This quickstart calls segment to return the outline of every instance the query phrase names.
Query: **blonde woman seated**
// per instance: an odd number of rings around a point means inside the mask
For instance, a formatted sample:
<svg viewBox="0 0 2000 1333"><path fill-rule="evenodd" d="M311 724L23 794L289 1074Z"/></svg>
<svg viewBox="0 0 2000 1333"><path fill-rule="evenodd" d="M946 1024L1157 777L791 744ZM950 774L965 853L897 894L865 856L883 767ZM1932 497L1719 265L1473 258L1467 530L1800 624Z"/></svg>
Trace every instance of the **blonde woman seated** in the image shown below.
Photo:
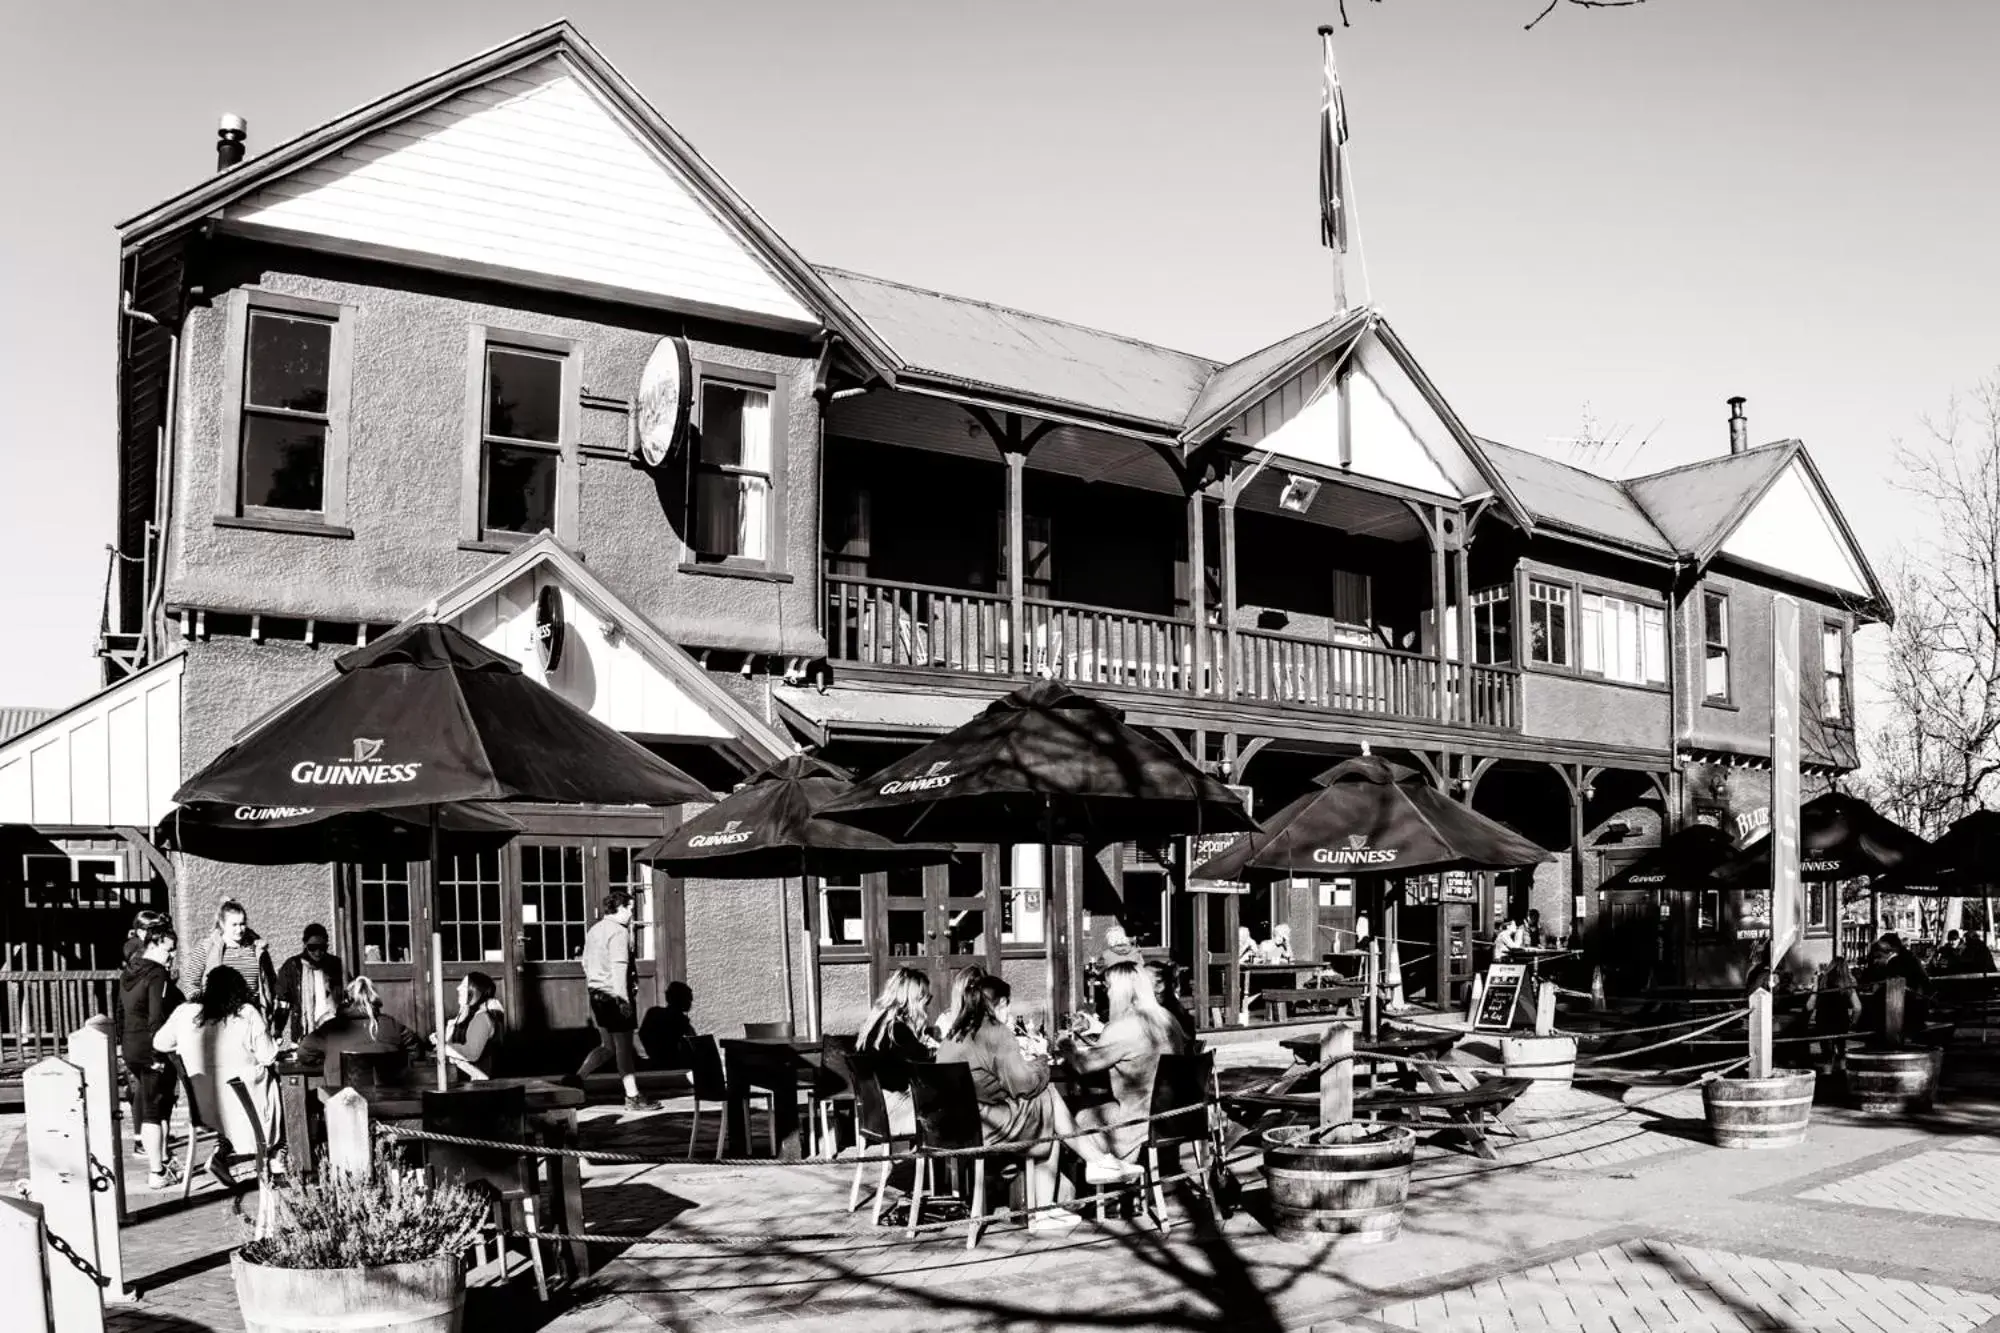
<svg viewBox="0 0 2000 1333"><path fill-rule="evenodd" d="M970 986L988 975L982 967L974 964L961 969L954 974L947 1004L934 1026L933 1031L940 1040L947 1036L957 1017L963 1008L966 994Z"/></svg>
<svg viewBox="0 0 2000 1333"><path fill-rule="evenodd" d="M342 1086L341 1054L348 1051L370 1054L416 1053L421 1047L418 1037L392 1016L383 1013L381 996L368 976L357 976L345 986L336 1015L302 1040L297 1051L300 1063L321 1063L323 1084L332 1090Z"/></svg>
<svg viewBox="0 0 2000 1333"><path fill-rule="evenodd" d="M1108 1072L1113 1098L1108 1102L1076 1108L1074 1115L1079 1128L1100 1130L1099 1134L1078 1143L1087 1143L1120 1160L1134 1160L1148 1138L1147 1123L1124 1124L1150 1115L1155 1079L1162 1054L1180 1054L1187 1048L1179 1025L1158 1000L1150 974L1137 963L1123 962L1106 969L1105 980L1110 1018L1095 1040L1081 1040L1069 1050L1067 1061L1079 1073Z"/></svg>
<svg viewBox="0 0 2000 1333"><path fill-rule="evenodd" d="M928 1011L932 996L928 974L908 967L900 967L891 977L878 998L857 1040L857 1048L876 1057L876 1069L892 1134L908 1136L915 1132L915 1117L909 1086L909 1065L934 1062L936 1043L928 1034Z"/></svg>
<svg viewBox="0 0 2000 1333"><path fill-rule="evenodd" d="M1047 1137L1073 1135L1079 1128L1068 1106L1050 1082L1048 1065L1025 1058L1011 1023L1011 987L998 977L985 976L969 985L937 1056L940 1062L963 1062L970 1067L987 1144L1032 1143ZM1030 1148L1026 1154L1032 1201L1039 1207L1055 1202L1062 1184L1059 1169L1061 1142L1051 1142ZM1088 1165L1108 1169L1107 1180L1125 1177L1119 1163L1102 1147L1087 1138L1067 1140ZM1081 1219L1067 1209L1052 1209L1031 1215L1030 1231L1063 1231L1074 1227Z"/></svg>

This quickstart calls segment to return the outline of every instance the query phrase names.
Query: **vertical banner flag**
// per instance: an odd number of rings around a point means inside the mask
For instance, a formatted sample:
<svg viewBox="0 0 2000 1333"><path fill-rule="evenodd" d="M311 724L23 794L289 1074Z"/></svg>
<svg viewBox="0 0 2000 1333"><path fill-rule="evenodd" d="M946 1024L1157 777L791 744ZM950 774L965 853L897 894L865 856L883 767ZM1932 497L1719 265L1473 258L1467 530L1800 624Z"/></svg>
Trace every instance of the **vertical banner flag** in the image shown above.
<svg viewBox="0 0 2000 1333"><path fill-rule="evenodd" d="M1349 138L1344 106L1335 66L1332 26L1321 26L1318 30L1323 42L1323 96L1320 120L1320 184L1322 227L1322 244L1344 254L1348 247L1348 220L1345 196L1346 186L1342 147Z"/></svg>
<svg viewBox="0 0 2000 1333"><path fill-rule="evenodd" d="M1800 936L1804 906L1800 878L1799 814L1800 800L1799 652L1800 618L1798 602L1782 594L1774 599L1773 626L1771 846L1771 966L1775 973L1789 946Z"/></svg>

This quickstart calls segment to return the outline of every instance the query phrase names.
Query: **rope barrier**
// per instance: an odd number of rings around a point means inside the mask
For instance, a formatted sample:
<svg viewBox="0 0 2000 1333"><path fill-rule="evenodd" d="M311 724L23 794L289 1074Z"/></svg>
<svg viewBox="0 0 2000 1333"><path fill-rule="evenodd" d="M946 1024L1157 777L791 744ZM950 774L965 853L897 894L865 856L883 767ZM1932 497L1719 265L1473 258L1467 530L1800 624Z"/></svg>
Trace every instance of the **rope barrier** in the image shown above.
<svg viewBox="0 0 2000 1333"><path fill-rule="evenodd" d="M1591 1032L1558 1028L1553 1030L1553 1035L1568 1037L1579 1040L1607 1041L1622 1037L1673 1031L1699 1025L1711 1021L1706 1015L1665 1024Z"/></svg>

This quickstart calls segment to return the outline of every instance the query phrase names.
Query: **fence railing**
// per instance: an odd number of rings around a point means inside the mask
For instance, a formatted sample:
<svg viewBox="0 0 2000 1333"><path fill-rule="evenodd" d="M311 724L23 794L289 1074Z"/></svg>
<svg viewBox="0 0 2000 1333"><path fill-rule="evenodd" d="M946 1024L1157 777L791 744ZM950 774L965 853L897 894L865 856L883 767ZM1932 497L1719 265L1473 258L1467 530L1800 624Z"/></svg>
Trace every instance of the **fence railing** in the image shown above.
<svg viewBox="0 0 2000 1333"><path fill-rule="evenodd" d="M119 973L114 970L0 971L0 1068L13 1070L47 1057L61 1055L67 1035L95 1016L104 1015L116 1019Z"/></svg>

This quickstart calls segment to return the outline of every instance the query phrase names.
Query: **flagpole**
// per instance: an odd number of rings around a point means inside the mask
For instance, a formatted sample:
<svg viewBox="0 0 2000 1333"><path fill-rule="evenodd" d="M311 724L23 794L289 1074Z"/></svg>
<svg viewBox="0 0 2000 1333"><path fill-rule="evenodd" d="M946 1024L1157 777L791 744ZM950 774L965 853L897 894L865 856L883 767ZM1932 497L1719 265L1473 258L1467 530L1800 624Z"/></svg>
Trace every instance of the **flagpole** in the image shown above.
<svg viewBox="0 0 2000 1333"><path fill-rule="evenodd" d="M1333 46L1334 27L1320 24L1318 31L1322 41L1323 59L1323 99L1321 111L1321 199L1323 243L1333 252L1331 269L1333 305L1336 313L1349 309L1344 262L1346 221L1343 217L1336 226L1336 219L1347 207L1345 196L1344 145L1345 131L1344 114L1339 105Z"/></svg>

